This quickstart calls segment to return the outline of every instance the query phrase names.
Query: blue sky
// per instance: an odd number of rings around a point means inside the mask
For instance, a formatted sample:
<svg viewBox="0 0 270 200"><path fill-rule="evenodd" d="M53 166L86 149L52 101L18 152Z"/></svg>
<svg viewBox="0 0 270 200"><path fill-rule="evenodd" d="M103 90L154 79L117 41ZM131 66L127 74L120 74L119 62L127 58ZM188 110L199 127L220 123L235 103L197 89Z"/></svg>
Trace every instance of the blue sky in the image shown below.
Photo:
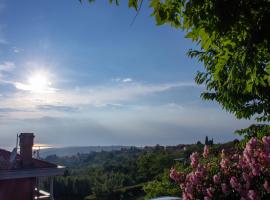
<svg viewBox="0 0 270 200"><path fill-rule="evenodd" d="M133 25L130 25L136 13L132 10L127 8L126 1L119 7L110 5L105 1L99 1L91 5L86 3L81 4L76 0L23 0L0 0L0 126L1 134L0 147L10 148L14 144L16 134L22 132L35 132L37 142L58 146L99 145L141 145L192 143L203 140L206 135L219 142L230 140L236 137L233 133L234 129L246 127L251 121L237 120L231 115L221 110L217 104L200 100L200 93L204 88L195 84L194 79L197 70L203 70L202 65L186 56L187 50L196 46L184 37L184 33L167 26L156 26L154 19L150 16L151 10L145 5Z"/></svg>

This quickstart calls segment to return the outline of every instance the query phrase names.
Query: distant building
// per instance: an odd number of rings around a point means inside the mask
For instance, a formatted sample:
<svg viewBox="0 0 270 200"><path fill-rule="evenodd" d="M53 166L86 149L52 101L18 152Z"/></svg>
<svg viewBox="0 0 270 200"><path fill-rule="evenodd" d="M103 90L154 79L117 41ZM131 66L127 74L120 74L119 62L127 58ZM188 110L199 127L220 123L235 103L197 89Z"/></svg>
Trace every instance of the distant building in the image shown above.
<svg viewBox="0 0 270 200"><path fill-rule="evenodd" d="M21 133L19 137L20 139L20 154L17 154L17 150L11 152L1 149L0 150L0 200L31 200L38 199L49 200L53 200L53 177L59 175L63 175L65 168L54 164L37 159L32 157L33 153L32 151L34 140L34 133ZM39 182L41 177L50 177L50 193L40 190L39 186Z"/></svg>

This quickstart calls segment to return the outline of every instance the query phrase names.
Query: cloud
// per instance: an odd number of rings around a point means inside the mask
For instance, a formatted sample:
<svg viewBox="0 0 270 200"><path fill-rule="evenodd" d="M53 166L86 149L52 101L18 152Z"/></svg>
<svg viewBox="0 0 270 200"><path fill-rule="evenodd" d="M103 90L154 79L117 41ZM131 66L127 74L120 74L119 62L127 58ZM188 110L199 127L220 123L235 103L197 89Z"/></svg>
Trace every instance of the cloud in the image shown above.
<svg viewBox="0 0 270 200"><path fill-rule="evenodd" d="M38 105L37 108L38 110L47 111L52 111L67 112L73 112L77 110L78 110L78 108L70 106L66 106L54 105Z"/></svg>
<svg viewBox="0 0 270 200"><path fill-rule="evenodd" d="M122 80L122 82L127 83L127 82L131 82L134 81L130 78L126 78Z"/></svg>
<svg viewBox="0 0 270 200"><path fill-rule="evenodd" d="M11 108L0 108L0 113L4 113L13 112L17 112L22 110Z"/></svg>
<svg viewBox="0 0 270 200"><path fill-rule="evenodd" d="M102 109L126 109L125 105L129 104L131 105L136 104L146 98L157 95L167 95L163 92L168 92L173 89L176 88L188 87L197 88L198 86L192 82L180 82L170 83L150 84L134 82L127 84L118 83L113 85L89 86L81 88L64 88L60 89L56 88L50 88L44 92L40 93L31 91L31 89L29 85L16 82L12 82L17 89L11 93L5 92L2 97L0 95L0 108L10 107L16 109L30 111L26 114L20 112L16 117L16 112L12 112L10 116L18 118L23 117L23 118L49 115L53 115L61 113L65 116L65 113L77 111L83 113L88 113L84 109L86 109L94 107ZM168 109L174 110L177 106L172 104L168 105Z"/></svg>
<svg viewBox="0 0 270 200"><path fill-rule="evenodd" d="M110 145L114 144L131 145L177 144L182 143L194 143L199 140L203 141L205 136L213 137L215 141L221 142L230 140L236 137L231 133L238 128L248 127L250 121L238 121L231 115L214 106L209 106L200 104L194 105L183 104L170 100L163 104L156 104L153 102L145 102L138 105L138 101L154 94L158 98L171 92L171 95L175 95L175 88L188 88L190 91L199 88L192 82L179 82L152 84L140 83L133 82L129 84L123 84L119 83L114 85L88 86L83 88L69 89L59 89L53 93L34 94L28 91L17 91L13 94L6 97L0 97L0 114L3 114L0 123L0 127L4 134L0 144L11 144L8 140L8 135L20 131L31 131L36 133L41 141L46 143L55 144L55 133L57 132L61 138L56 145Z"/></svg>
<svg viewBox="0 0 270 200"><path fill-rule="evenodd" d="M0 65L0 71L12 71L15 67L15 63L11 61L5 61L1 64Z"/></svg>
<svg viewBox="0 0 270 200"><path fill-rule="evenodd" d="M133 79L128 77L126 78L116 78L111 80L115 82L119 82L126 83L133 82Z"/></svg>
<svg viewBox="0 0 270 200"><path fill-rule="evenodd" d="M110 86L102 86L92 87L78 88L74 90L63 91L59 90L59 91L53 94L57 102L65 103L70 104L89 104L93 105L114 104L120 104L123 102L128 102L137 100L145 97L150 96L156 93L161 93L170 90L174 88L185 87L199 87L195 83L191 82L182 82L168 83L154 84L136 83L134 82L129 84L118 84Z"/></svg>
<svg viewBox="0 0 270 200"><path fill-rule="evenodd" d="M213 137L215 142L222 142L234 139L236 136L232 134L234 130L248 126L251 121L241 120L236 120L232 115L215 108L204 108L195 106L191 107L186 107L176 103L172 106L177 108L173 110L167 110L172 104L165 104L158 106L145 105L143 106L133 106L128 110L108 110L104 111L96 110L92 110L85 115L59 117L53 116L49 116L32 119L24 119L19 123L14 123L14 126L8 126L7 123L0 124L1 130L5 130L4 133L11 133L11 129L16 127L23 131L31 130L40 136L43 142L48 143L62 145L96 145L94 144L105 145L119 144L128 145L143 145L168 144L195 143L199 140L203 141L206 135ZM55 133L62 139L55 141Z"/></svg>
<svg viewBox="0 0 270 200"><path fill-rule="evenodd" d="M23 49L17 47L13 47L12 49L14 53L19 53L23 51Z"/></svg>
<svg viewBox="0 0 270 200"><path fill-rule="evenodd" d="M13 83L16 89L26 91L31 91L29 92L33 91L39 93L51 93L56 91L56 89L51 87L47 86L43 88L42 88L39 90L38 86L31 84L22 83L18 82L15 82Z"/></svg>

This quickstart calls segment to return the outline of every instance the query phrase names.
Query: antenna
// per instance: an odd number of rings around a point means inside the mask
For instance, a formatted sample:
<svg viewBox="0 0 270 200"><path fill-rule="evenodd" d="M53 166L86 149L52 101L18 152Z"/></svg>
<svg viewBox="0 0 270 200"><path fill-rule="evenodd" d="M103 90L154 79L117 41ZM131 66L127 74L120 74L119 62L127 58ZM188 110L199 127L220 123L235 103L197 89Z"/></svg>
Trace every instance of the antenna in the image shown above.
<svg viewBox="0 0 270 200"><path fill-rule="evenodd" d="M36 145L34 146L35 150L33 152L33 156L38 159L40 159L40 153L41 147L42 147L44 146Z"/></svg>
<svg viewBox="0 0 270 200"><path fill-rule="evenodd" d="M11 161L9 162L13 164L15 162L17 154L18 140L18 135L17 133L16 143L16 147L12 150L9 161Z"/></svg>
<svg viewBox="0 0 270 200"><path fill-rule="evenodd" d="M18 141L19 135L17 133L16 144L16 148L18 148Z"/></svg>

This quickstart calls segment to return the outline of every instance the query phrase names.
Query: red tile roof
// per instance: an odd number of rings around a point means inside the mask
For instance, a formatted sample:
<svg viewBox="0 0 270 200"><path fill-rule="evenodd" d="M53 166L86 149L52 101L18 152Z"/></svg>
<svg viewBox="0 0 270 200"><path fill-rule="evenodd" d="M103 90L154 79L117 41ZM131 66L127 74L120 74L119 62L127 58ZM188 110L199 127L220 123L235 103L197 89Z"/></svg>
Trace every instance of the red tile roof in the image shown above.
<svg viewBox="0 0 270 200"><path fill-rule="evenodd" d="M0 170L4 170L15 169L13 168L18 169L22 168L20 162L21 164L21 156L18 154L17 153L15 165L12 165L9 160L10 160L11 152L8 151L3 149L0 149ZM37 168L57 168L57 165L55 164L44 161L37 159L33 158L33 164L32 168L36 169Z"/></svg>

